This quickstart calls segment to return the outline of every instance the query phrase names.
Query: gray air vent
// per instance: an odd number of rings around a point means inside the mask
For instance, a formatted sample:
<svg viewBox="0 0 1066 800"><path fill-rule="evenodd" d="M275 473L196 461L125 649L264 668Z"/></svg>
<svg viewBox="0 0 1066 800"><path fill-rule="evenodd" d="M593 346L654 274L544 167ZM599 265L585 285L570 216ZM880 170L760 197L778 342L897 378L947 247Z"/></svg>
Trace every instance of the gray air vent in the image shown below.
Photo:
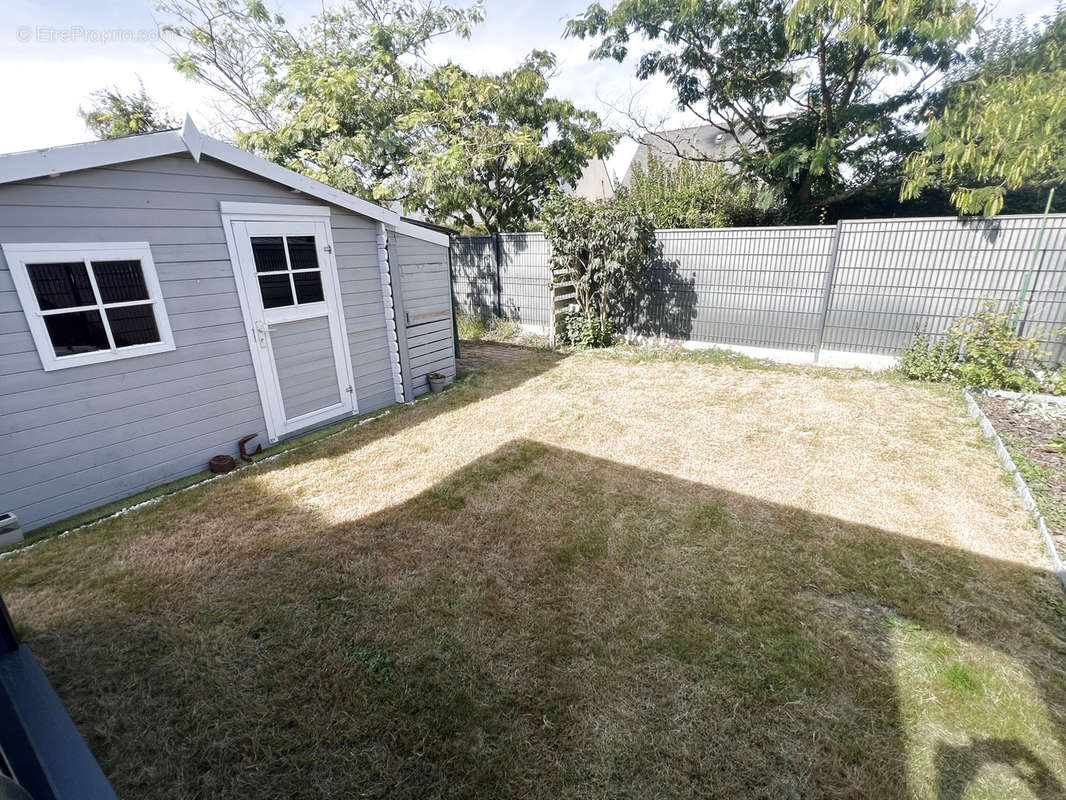
<svg viewBox="0 0 1066 800"><path fill-rule="evenodd" d="M17 517L12 513L0 513L0 547L17 544L23 541L23 535Z"/></svg>

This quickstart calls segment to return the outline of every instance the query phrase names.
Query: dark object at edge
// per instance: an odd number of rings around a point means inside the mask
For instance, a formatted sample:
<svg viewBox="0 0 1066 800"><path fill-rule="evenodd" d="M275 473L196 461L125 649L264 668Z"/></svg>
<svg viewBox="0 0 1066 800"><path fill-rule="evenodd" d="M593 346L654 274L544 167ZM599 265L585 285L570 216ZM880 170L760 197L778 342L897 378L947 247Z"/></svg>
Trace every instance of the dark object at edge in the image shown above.
<svg viewBox="0 0 1066 800"><path fill-rule="evenodd" d="M117 796L28 647L21 642L0 596L0 800L117 800Z"/></svg>

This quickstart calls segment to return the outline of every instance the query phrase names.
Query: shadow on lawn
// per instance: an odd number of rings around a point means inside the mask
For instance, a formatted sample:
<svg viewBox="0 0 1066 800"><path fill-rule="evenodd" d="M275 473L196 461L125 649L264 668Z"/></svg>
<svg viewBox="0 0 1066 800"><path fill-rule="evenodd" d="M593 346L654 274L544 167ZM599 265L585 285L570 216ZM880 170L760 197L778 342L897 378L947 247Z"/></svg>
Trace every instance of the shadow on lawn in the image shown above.
<svg viewBox="0 0 1066 800"><path fill-rule="evenodd" d="M812 797L961 797L988 769L1043 798L1062 796L1061 716L1047 719L1051 737L1035 723L1066 708L1063 604L1048 573L526 440L516 440L400 505L339 526L287 496L255 497L233 511L232 533L189 549L187 564L153 559L132 541L111 572L87 578L64 611L67 624L27 631L27 637L122 797ZM986 650L1023 668L1036 687L1030 701L990 705L1000 667L977 659ZM29 621L49 578L44 563L34 573L16 573L8 592L18 616ZM932 729L905 719L902 692L921 692L934 717ZM901 688L900 649L922 658L921 685ZM963 714L953 722L934 718L940 706ZM969 681L947 679L964 668Z"/></svg>
<svg viewBox="0 0 1066 800"><path fill-rule="evenodd" d="M567 356L556 351L511 344L483 343L479 348L491 356L460 371L460 379L440 397L421 396L417 405L401 414L394 410L388 420L377 424L372 430L380 436L390 435L408 426L426 421L434 416L515 388L553 367ZM0 552L16 549L41 539L47 539L65 531L98 521L128 507L162 496L173 494L213 476L207 470L179 479L45 525L28 532L24 543L8 547L0 547ZM308 453L304 446L332 436L333 443L326 445L329 454L334 454L348 446L352 436L365 436L367 429L347 419L287 439L265 450L257 468L261 472L268 472L306 457ZM508 355L503 358L491 358L493 348L503 348ZM364 414L370 418L381 413L381 409ZM280 453L281 458L268 461L262 459ZM316 451L314 457L319 457L322 452Z"/></svg>

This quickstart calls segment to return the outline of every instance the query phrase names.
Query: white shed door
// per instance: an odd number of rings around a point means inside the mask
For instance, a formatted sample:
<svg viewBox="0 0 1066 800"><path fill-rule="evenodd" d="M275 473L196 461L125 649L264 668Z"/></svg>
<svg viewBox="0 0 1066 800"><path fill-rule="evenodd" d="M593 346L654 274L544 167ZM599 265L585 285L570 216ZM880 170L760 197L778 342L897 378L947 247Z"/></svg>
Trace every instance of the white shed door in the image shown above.
<svg viewBox="0 0 1066 800"><path fill-rule="evenodd" d="M357 410L328 220L312 220L305 217L289 219L277 218L266 221L230 220L232 244L236 251L236 270L242 285L242 304L271 439Z"/></svg>

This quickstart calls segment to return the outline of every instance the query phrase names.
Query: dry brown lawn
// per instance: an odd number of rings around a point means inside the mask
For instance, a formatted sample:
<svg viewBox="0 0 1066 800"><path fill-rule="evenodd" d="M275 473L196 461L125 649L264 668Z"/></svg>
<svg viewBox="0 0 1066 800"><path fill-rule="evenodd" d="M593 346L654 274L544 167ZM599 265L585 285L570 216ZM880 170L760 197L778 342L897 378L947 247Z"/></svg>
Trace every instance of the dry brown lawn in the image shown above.
<svg viewBox="0 0 1066 800"><path fill-rule="evenodd" d="M812 372L536 352L524 360L478 373L442 395L280 458L0 562L0 585L17 621L121 796L130 798L585 797L1061 797L1066 785L1066 606L1030 523L953 391L886 380Z"/></svg>

